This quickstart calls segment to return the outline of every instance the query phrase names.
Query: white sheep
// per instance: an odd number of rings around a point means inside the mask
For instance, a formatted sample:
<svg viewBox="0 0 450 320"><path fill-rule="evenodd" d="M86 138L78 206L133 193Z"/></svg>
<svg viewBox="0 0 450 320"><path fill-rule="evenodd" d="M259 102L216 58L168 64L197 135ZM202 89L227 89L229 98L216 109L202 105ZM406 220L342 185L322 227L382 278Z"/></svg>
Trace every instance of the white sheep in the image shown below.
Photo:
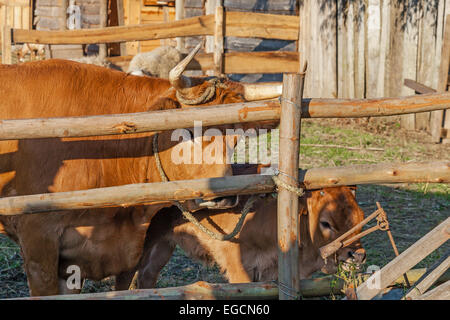
<svg viewBox="0 0 450 320"><path fill-rule="evenodd" d="M168 79L169 74L170 70L176 66L180 62L182 58L181 54L176 48L169 46L161 46L151 51L147 52L140 53L134 56L129 65L127 73L140 76L145 75Z"/></svg>

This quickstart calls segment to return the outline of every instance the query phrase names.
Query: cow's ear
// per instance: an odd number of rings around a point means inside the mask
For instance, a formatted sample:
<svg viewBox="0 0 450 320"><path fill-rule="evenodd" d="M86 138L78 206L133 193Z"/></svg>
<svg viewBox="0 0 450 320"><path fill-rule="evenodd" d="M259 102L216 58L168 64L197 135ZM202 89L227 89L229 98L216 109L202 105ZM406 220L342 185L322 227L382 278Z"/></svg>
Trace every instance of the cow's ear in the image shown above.
<svg viewBox="0 0 450 320"><path fill-rule="evenodd" d="M354 197L356 197L356 192L357 186L355 185L350 185L352 186L348 186Z"/></svg>

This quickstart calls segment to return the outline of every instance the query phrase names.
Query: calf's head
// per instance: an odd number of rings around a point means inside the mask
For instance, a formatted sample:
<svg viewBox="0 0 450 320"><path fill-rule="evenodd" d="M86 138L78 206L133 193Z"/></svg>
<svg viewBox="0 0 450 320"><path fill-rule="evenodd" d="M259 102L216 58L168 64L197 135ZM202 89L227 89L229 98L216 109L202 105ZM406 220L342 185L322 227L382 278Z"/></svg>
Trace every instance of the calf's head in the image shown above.
<svg viewBox="0 0 450 320"><path fill-rule="evenodd" d="M313 191L307 193L306 203L308 213L307 224L306 224L312 245L309 255L314 261L310 261L311 265L314 264L316 270L320 269L326 273L336 273L338 264L342 263L344 270L351 264L358 267L365 262L365 251L358 240L346 247L341 248L327 259L323 259L319 252L319 248L333 241L356 225L364 219L364 214L362 210L358 205L355 198L355 187L346 187L325 188ZM353 235L359 234L362 229L358 229Z"/></svg>

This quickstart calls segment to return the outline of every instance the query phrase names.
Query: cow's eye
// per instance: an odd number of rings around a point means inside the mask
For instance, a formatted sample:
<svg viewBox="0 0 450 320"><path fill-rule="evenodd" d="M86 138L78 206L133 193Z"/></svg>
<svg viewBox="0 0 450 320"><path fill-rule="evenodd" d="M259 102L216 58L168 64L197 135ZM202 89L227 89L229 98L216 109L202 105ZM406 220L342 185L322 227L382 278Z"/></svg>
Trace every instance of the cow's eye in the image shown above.
<svg viewBox="0 0 450 320"><path fill-rule="evenodd" d="M323 228L330 229L330 230L332 229L330 224L328 222L324 221L320 221L320 223Z"/></svg>

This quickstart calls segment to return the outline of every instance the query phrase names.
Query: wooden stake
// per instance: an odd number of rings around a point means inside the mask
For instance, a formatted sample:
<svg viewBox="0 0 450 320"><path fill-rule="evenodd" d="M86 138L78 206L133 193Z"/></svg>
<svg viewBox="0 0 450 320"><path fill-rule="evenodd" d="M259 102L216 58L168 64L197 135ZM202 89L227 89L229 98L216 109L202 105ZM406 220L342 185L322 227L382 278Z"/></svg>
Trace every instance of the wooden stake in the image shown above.
<svg viewBox="0 0 450 320"><path fill-rule="evenodd" d="M100 28L105 28L107 25L108 12L107 7L107 2L109 1L103 0L105 1L100 1ZM107 54L107 47L106 43L102 43L98 45L99 47L99 56L102 60L106 58Z"/></svg>
<svg viewBox="0 0 450 320"><path fill-rule="evenodd" d="M279 185L278 196L277 224L278 226L278 272L279 294L280 300L290 300L299 298L300 290L299 243L298 195L287 190ZM279 169L281 174L278 176L282 183L298 187L298 178L300 135L301 105L305 72L298 74L284 74L281 107L279 155Z"/></svg>

